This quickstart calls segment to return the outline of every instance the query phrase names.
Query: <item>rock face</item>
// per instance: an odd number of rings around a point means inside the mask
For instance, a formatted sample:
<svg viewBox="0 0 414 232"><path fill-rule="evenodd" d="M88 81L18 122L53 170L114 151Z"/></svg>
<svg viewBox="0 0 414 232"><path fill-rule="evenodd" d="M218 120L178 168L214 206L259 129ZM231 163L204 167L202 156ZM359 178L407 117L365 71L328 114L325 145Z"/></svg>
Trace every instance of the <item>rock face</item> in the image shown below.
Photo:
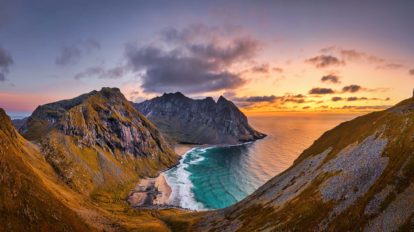
<svg viewBox="0 0 414 232"><path fill-rule="evenodd" d="M315 141L313 145L304 151L289 169L272 179L244 200L226 209L207 213L193 229L203 231L398 231L412 231L414 226L414 100L411 98L385 111L372 113L342 124L326 133Z"/></svg>
<svg viewBox="0 0 414 232"><path fill-rule="evenodd" d="M0 214L0 230L5 231L87 231L91 230L72 209L65 205L54 195L52 190L48 186L48 181L42 178L40 173L47 168L37 169L42 162L42 156L22 138L12 125L10 119L5 113L3 109L0 109Z"/></svg>
<svg viewBox="0 0 414 232"><path fill-rule="evenodd" d="M211 97L200 100L195 100L187 97L178 91L177 93L169 93L141 103L134 104L134 106L156 125L160 130L174 140L181 143L202 144L235 144L243 142L251 141L263 138L265 135L253 129L248 123L247 117L231 102L221 96L216 103Z"/></svg>
<svg viewBox="0 0 414 232"><path fill-rule="evenodd" d="M135 109L125 98L117 88L104 88L100 91L93 91L75 98L39 106L20 128L21 134L27 139L39 144L47 160L65 182L73 188L81 192L88 192L99 186L124 182L139 176L154 175L159 171L175 164L179 159L154 125Z"/></svg>

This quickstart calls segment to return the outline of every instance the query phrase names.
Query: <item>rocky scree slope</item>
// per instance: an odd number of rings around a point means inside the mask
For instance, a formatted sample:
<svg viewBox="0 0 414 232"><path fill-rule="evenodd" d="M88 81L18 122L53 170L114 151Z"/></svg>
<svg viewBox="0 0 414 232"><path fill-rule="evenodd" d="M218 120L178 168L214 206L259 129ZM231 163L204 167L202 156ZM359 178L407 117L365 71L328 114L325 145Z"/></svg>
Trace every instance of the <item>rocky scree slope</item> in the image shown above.
<svg viewBox="0 0 414 232"><path fill-rule="evenodd" d="M133 105L156 125L160 130L174 140L181 143L200 144L234 144L251 141L264 138L265 135L253 129L248 123L247 117L231 102L221 96L216 103L211 97L200 100L196 100L186 97L181 92L165 94L159 97L139 103Z"/></svg>
<svg viewBox="0 0 414 232"><path fill-rule="evenodd" d="M414 99L408 99L385 111L371 113L341 124L335 128L325 133L308 148L304 151L289 169L269 181L247 198L233 206L222 210L210 212L202 219L194 229L202 231L399 231L412 231L414 227Z"/></svg>
<svg viewBox="0 0 414 232"><path fill-rule="evenodd" d="M40 145L41 151L63 181L77 191L84 193L91 193L99 187L107 187L111 190L113 186L135 180L140 176L154 176L160 171L177 163L178 157L153 124L135 109L125 98L117 88L104 88L99 91L93 91L75 98L39 106L20 128L20 133L27 139Z"/></svg>

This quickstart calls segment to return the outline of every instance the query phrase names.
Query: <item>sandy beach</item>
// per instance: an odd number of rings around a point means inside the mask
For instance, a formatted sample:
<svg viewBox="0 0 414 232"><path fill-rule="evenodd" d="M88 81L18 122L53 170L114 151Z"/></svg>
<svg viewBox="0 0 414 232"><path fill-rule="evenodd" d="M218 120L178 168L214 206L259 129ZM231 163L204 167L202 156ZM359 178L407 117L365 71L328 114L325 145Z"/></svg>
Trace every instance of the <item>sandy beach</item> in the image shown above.
<svg viewBox="0 0 414 232"><path fill-rule="evenodd" d="M146 206L161 205L167 205L169 198L171 194L171 189L169 185L168 185L166 181L163 172L158 177L154 178L145 178L140 181L132 192L127 201L134 207Z"/></svg>
<svg viewBox="0 0 414 232"><path fill-rule="evenodd" d="M183 156L186 152L195 147L200 147L200 145L189 145L177 144L176 146L175 144L174 150L178 155Z"/></svg>
<svg viewBox="0 0 414 232"><path fill-rule="evenodd" d="M136 186L130 195L127 200L131 205L133 207L141 207L160 206L164 206L169 205L169 200L172 190L168 184L163 172L158 177L152 178L145 178L140 181ZM173 148L178 155L183 156L184 154L195 146L191 145L177 145Z"/></svg>

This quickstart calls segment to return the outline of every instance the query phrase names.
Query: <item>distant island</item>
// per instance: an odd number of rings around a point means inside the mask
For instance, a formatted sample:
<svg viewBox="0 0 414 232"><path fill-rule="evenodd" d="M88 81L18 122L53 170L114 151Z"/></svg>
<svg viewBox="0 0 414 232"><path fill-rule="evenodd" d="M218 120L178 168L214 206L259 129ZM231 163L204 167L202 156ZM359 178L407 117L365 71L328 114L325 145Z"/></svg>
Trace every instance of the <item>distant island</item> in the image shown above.
<svg viewBox="0 0 414 232"><path fill-rule="evenodd" d="M204 99L197 100L186 97L180 92L174 93L167 93L161 96L139 103L134 104L137 110L142 113L151 121L164 133L173 140L180 143L191 144L237 144L264 138L266 135L257 131L249 125L247 117L239 110L235 104L221 96L216 103L210 96Z"/></svg>

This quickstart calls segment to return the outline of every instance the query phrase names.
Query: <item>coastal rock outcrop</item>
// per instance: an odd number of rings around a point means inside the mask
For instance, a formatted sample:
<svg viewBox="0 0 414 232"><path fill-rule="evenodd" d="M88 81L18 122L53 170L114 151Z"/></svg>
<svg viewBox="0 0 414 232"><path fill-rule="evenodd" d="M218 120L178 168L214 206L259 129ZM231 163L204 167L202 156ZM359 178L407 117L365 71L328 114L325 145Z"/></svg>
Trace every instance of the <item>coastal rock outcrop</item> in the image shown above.
<svg viewBox="0 0 414 232"><path fill-rule="evenodd" d="M174 140L181 143L200 144L234 144L257 140L265 137L266 135L255 130L249 125L247 117L230 101L221 96L216 103L211 97L200 100L195 100L187 97L178 91L177 93L170 93L139 103L133 105L150 120L164 133Z"/></svg>

